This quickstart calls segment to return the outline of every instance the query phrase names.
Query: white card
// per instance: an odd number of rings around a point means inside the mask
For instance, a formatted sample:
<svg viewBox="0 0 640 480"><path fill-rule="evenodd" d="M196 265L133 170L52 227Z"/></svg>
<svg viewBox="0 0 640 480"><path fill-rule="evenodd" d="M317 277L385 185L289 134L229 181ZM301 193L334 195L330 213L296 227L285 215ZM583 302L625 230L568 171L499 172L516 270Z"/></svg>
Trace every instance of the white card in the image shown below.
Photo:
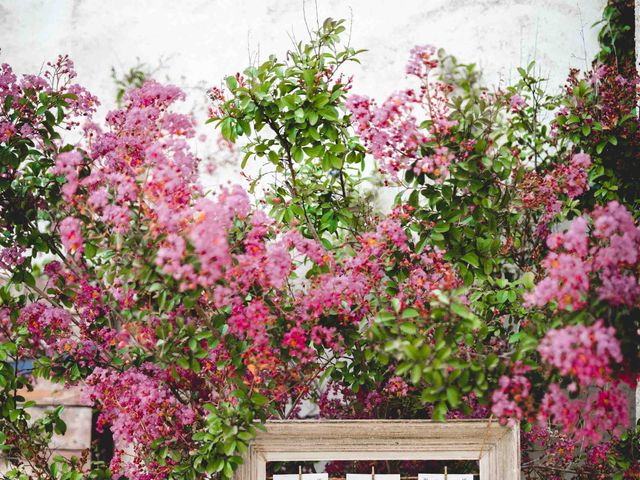
<svg viewBox="0 0 640 480"><path fill-rule="evenodd" d="M474 474L447 474L447 480L474 480ZM418 480L445 480L444 474L419 474Z"/></svg>
<svg viewBox="0 0 640 480"><path fill-rule="evenodd" d="M328 473L308 473L301 476L302 480L328 480ZM300 474L277 474L273 476L273 480L300 480Z"/></svg>
<svg viewBox="0 0 640 480"><path fill-rule="evenodd" d="M346 480L372 480L372 473L366 474L347 474ZM400 474L375 474L374 480L400 480Z"/></svg>

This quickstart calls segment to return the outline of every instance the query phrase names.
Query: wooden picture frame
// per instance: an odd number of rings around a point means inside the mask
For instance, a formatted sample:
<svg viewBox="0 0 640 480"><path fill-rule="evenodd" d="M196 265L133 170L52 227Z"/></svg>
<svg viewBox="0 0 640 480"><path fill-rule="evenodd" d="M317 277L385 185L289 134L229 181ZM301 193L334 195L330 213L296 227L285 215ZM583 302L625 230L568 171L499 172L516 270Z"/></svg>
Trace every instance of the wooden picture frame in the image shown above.
<svg viewBox="0 0 640 480"><path fill-rule="evenodd" d="M235 480L266 480L266 466L268 462L279 461L382 460L474 460L479 462L480 480L518 480L520 476L520 442L519 427L501 426L496 420L454 420L443 422L424 420L331 420L311 421L302 420L298 421L267 421L265 431L260 431L250 445L244 457L244 462L235 473Z"/></svg>

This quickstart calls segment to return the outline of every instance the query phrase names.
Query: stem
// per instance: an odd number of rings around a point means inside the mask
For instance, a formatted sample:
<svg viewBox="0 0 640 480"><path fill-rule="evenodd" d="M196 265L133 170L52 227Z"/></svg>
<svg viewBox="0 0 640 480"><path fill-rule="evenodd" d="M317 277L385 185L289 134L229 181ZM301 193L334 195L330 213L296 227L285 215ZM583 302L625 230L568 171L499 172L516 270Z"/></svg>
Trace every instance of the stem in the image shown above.
<svg viewBox="0 0 640 480"><path fill-rule="evenodd" d="M293 164L293 160L291 152L291 144L282 134L279 127L275 123L272 118L269 117L265 111L261 109L267 124L275 134L279 142L285 151L286 155L285 162L291 177L291 182L289 182L289 187L291 194L295 199L299 198L299 204L303 210L303 214L307 225L313 238L320 244L321 240L314 226L308 216L306 205L306 201L304 196L300 195L296 187L297 181L295 169ZM250 96L258 108L260 108L258 100L252 95Z"/></svg>

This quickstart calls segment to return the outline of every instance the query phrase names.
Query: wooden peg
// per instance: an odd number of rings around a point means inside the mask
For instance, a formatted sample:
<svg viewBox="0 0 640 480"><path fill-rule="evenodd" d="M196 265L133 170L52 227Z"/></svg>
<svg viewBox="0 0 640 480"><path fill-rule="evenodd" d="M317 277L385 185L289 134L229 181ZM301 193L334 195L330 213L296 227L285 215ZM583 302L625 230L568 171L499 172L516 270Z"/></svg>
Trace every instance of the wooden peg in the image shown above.
<svg viewBox="0 0 640 480"><path fill-rule="evenodd" d="M448 480L448 468L446 465L444 468L444 480Z"/></svg>
<svg viewBox="0 0 640 480"><path fill-rule="evenodd" d="M375 468L376 467L372 466L371 475L371 480L375 480Z"/></svg>
<svg viewBox="0 0 640 480"><path fill-rule="evenodd" d="M299 470L298 474L299 480L302 480L302 468L300 464L299 466Z"/></svg>

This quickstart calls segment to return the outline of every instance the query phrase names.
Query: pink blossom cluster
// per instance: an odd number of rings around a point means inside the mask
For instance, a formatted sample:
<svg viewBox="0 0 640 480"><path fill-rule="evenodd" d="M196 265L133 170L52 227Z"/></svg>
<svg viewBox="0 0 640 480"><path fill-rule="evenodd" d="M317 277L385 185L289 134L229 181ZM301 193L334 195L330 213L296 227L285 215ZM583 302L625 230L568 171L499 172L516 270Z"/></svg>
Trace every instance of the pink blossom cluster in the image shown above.
<svg viewBox="0 0 640 480"><path fill-rule="evenodd" d="M499 388L493 391L491 412L504 423L513 425L524 418L525 413L522 406L529 397L531 390L531 385L527 377L521 374L515 374L511 377L504 375L499 379Z"/></svg>
<svg viewBox="0 0 640 480"><path fill-rule="evenodd" d="M581 216L571 223L566 231L553 233L547 239L547 244L551 251L544 260L542 264L546 271L546 277L539 282L532 293L526 296L527 301L534 305L542 306L552 303L559 309L581 309L587 304L593 285L597 285L594 293L597 298L614 306L623 305L631 307L637 304L640 299L640 287L638 283L637 270L639 262L640 240L640 229L624 206L614 201L603 207L596 207L591 216L593 230L590 236L588 219Z"/></svg>
<svg viewBox="0 0 640 480"><path fill-rule="evenodd" d="M54 62L49 62L42 76L25 75L19 80L8 63L0 65L0 105L5 106L0 113L0 141L7 144L18 134L22 137L30 139L39 144L42 143L38 129L44 128L45 110L39 108L40 103L39 94L44 93L52 97L66 96L65 100L68 105L68 110L69 117L63 121L68 127L77 125L78 118L89 116L94 112L99 104L98 100L80 85L71 83L72 79L76 76L73 63L68 56L61 56ZM20 109L20 115L12 116L12 109Z"/></svg>
<svg viewBox="0 0 640 480"><path fill-rule="evenodd" d="M588 170L591 165L591 159L589 155L582 153L577 153L572 156L568 162L557 165L550 173L545 176L544 181L551 186L554 191L564 193L570 198L575 198L581 195L588 189Z"/></svg>
<svg viewBox="0 0 640 480"><path fill-rule="evenodd" d="M429 45L414 46L410 52L410 57L406 67L406 73L417 77L421 79L427 77L429 73L439 65L439 61L436 57L436 47Z"/></svg>
<svg viewBox="0 0 640 480"><path fill-rule="evenodd" d="M444 178L446 178L449 172L449 166L455 158L454 154L450 152L446 146L436 148L432 155L423 157L417 160L413 169L416 174L425 173L430 175L436 178L436 182L442 182Z"/></svg>
<svg viewBox="0 0 640 480"><path fill-rule="evenodd" d="M0 269L10 270L14 267L23 264L25 259L24 255L25 249L22 247L15 245L14 246L3 248L0 252Z"/></svg>
<svg viewBox="0 0 640 480"><path fill-rule="evenodd" d="M606 327L600 319L592 326L579 325L549 330L538 347L541 357L547 364L557 369L559 373L571 380L566 389L571 395L566 394L557 384L551 384L543 399L539 414L540 421L550 420L554 423L562 426L565 432L573 434L579 442L598 443L605 434L617 436L627 427L629 421L625 394L621 389L621 382L612 378L612 364L619 364L624 360L614 327Z"/></svg>
<svg viewBox="0 0 640 480"><path fill-rule="evenodd" d="M67 217L60 223L59 228L61 240L62 244L70 255L76 257L82 254L84 249L84 242L80 220L74 217Z"/></svg>
<svg viewBox="0 0 640 480"><path fill-rule="evenodd" d="M524 108L526 106L526 102L524 98L518 94L515 94L510 96L509 101L512 111L517 112Z"/></svg>
<svg viewBox="0 0 640 480"><path fill-rule="evenodd" d="M394 397L402 398L407 396L411 388L401 377L396 375L389 378L384 388L384 392L388 395Z"/></svg>
<svg viewBox="0 0 640 480"><path fill-rule="evenodd" d="M559 329L553 329L548 332L540 343L538 350L543 360L550 365L558 369L562 375L575 377L580 385L593 385L604 386L610 378L612 361L619 364L623 359L619 344L614 327L606 327L600 319L594 325L588 326L583 325L569 326ZM572 389L576 389L575 384Z"/></svg>
<svg viewBox="0 0 640 480"><path fill-rule="evenodd" d="M172 112L168 110L173 103L184 98L183 92L175 86L164 86L150 79L141 88L130 91L125 98L126 104L124 108L109 112L107 119L108 130L104 132L95 123L87 126L89 158L93 166L90 174L81 179L77 178L77 167L80 163L79 151L61 154L56 163L55 171L65 175L67 182L63 189L68 200L87 205L96 219L102 221L116 232L124 234L129 230L134 208L141 207L142 198L150 220L157 220L156 227L163 231L176 232L190 213L184 209L192 203L192 197L200 192L197 180L198 161L191 152L187 139L194 137L193 120L188 116Z"/></svg>
<svg viewBox="0 0 640 480"><path fill-rule="evenodd" d="M559 309L571 308L576 309L582 308L585 304L590 287L590 264L586 259L588 252L588 224L584 218L580 217L573 221L565 232L556 232L548 237L547 244L551 250L542 263L547 272L547 276L537 284L533 293L525 298L534 305L542 306L555 301Z"/></svg>
<svg viewBox="0 0 640 480"><path fill-rule="evenodd" d="M405 90L392 95L379 108L374 101L366 97L355 95L349 97L346 105L352 116L357 132L374 158L380 162L380 168L386 172L395 175L401 170L409 169L419 156L419 147L426 142L426 136L420 130L417 119L413 112L418 103L418 98L413 90Z"/></svg>
<svg viewBox="0 0 640 480"><path fill-rule="evenodd" d="M26 326L30 336L29 340L35 352L43 349L48 354L69 352L69 345L67 341L71 335L72 319L70 313L64 309L50 306L42 302L36 302L28 305L22 309L18 318L18 324Z"/></svg>
<svg viewBox="0 0 640 480"><path fill-rule="evenodd" d="M561 426L564 431L575 436L576 440L582 443L596 444L606 435L617 437L627 428L629 421L627 398L619 383L615 383L589 392L581 397L571 398L556 384L551 384L542 401L539 417L541 421L549 420L553 423Z"/></svg>
<svg viewBox="0 0 640 480"><path fill-rule="evenodd" d="M61 190L64 198L67 201L71 201L77 190L79 183L79 170L83 164L83 155L78 151L73 151L61 153L57 158L53 170L55 174L64 176L66 181Z"/></svg>
<svg viewBox="0 0 640 480"><path fill-rule="evenodd" d="M544 213L537 229L538 236L546 236L548 232L548 225L561 210L563 197L576 198L588 190L588 170L591 164L590 156L583 153L576 153L566 162L556 164L550 171L545 174L530 171L525 174L525 178L521 185L520 193L524 209L542 209Z"/></svg>
<svg viewBox="0 0 640 480"><path fill-rule="evenodd" d="M111 468L116 478L120 478L125 472L137 479L145 478L137 468L130 466L141 462L146 456L146 447L156 440L163 438L175 438L180 440L189 435L189 428L195 417L195 413L190 406L180 403L163 380L165 374L157 365L146 363L138 367L134 367L122 372L100 368L96 368L86 380L85 398L93 404L98 403L100 411L98 426L101 429L108 425L113 433L116 446L120 451L120 455L115 456L111 463ZM122 454L130 444L134 448L134 460L127 459L128 466L123 464ZM158 478L156 475L147 478Z"/></svg>
<svg viewBox="0 0 640 480"><path fill-rule="evenodd" d="M357 132L369 151L378 162L380 169L395 179L402 170L413 170L417 173L426 173L436 179L445 178L448 173L448 167L454 157L444 146L437 146L432 154L424 155L421 150L424 144L440 136L447 135L455 123L448 119L449 112L447 104L450 87L442 82L432 81L428 78L431 71L438 66L439 62L435 57L435 48L430 46L418 46L413 49L406 70L408 74L418 77L422 82L420 89L406 89L393 94L379 106L372 100L364 96L354 95L348 98L346 104ZM423 129L417 117L421 112L429 121L429 128Z"/></svg>
<svg viewBox="0 0 640 480"><path fill-rule="evenodd" d="M637 306L640 301L640 287L638 275L638 268L640 264L640 227L636 225L632 215L623 205L614 201L603 207L596 207L592 215L594 227L593 234L598 243L593 254L593 269L599 273L600 284L597 289L598 298L615 306L625 305L629 307Z"/></svg>

